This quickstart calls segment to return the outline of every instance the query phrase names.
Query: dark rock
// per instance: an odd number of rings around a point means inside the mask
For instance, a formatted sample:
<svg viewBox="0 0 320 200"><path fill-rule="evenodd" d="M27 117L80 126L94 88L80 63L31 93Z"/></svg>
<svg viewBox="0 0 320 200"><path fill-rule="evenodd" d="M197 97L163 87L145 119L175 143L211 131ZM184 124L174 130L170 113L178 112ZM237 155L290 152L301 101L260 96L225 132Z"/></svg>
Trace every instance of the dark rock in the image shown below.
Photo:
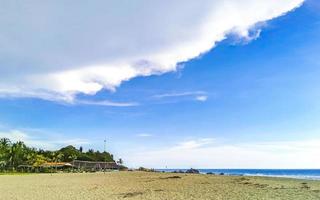
<svg viewBox="0 0 320 200"><path fill-rule="evenodd" d="M173 173L184 173L184 171L180 170L176 171L171 172Z"/></svg>
<svg viewBox="0 0 320 200"><path fill-rule="evenodd" d="M186 173L197 174L201 173L198 171L200 170L197 170L192 168L188 170L187 169Z"/></svg>

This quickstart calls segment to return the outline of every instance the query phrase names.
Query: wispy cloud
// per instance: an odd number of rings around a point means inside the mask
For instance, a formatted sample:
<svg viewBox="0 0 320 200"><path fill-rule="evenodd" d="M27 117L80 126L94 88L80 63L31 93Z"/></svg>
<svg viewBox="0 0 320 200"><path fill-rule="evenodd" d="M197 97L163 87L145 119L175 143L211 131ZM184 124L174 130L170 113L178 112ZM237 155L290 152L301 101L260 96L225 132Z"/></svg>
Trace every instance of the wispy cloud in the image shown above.
<svg viewBox="0 0 320 200"><path fill-rule="evenodd" d="M199 101L203 102L207 101L208 97L209 96L203 95L199 96L196 96L196 100Z"/></svg>
<svg viewBox="0 0 320 200"><path fill-rule="evenodd" d="M76 100L75 99L74 104L79 105L85 105L102 106L119 107L126 107L139 106L139 103L135 102L117 102L106 100L100 101L84 100Z"/></svg>
<svg viewBox="0 0 320 200"><path fill-rule="evenodd" d="M154 135L146 133L140 133L142 134L138 134L135 136L140 137L151 137Z"/></svg>
<svg viewBox="0 0 320 200"><path fill-rule="evenodd" d="M40 95L42 100L44 100L57 102L63 105L86 105L99 106L120 107L128 107L137 106L141 105L137 102L118 102L107 100L97 101L99 100L82 100L74 97L73 94L70 94L70 98L65 98L68 96L61 96L58 94L49 94L45 92L41 93L40 91L37 93L31 92L19 94L20 93L15 93L7 92L4 90L0 90L0 98L14 99L19 98L39 98Z"/></svg>
<svg viewBox="0 0 320 200"><path fill-rule="evenodd" d="M164 100L177 100L174 102L178 101L187 100L193 100L203 102L207 101L208 97L208 96L207 92L203 91L188 91L184 92L176 92L166 93L154 95L152 97L153 99Z"/></svg>
<svg viewBox="0 0 320 200"><path fill-rule="evenodd" d="M176 97L193 96L202 95L206 95L207 93L203 91L188 91L186 92L174 92L168 93L158 94L151 97L156 98L165 98Z"/></svg>
<svg viewBox="0 0 320 200"><path fill-rule="evenodd" d="M186 149L184 150L188 149L189 150L198 148L206 146L213 143L214 141L214 139L212 138L201 138L203 139L191 140L186 141L176 144L178 145L172 148L173 149Z"/></svg>

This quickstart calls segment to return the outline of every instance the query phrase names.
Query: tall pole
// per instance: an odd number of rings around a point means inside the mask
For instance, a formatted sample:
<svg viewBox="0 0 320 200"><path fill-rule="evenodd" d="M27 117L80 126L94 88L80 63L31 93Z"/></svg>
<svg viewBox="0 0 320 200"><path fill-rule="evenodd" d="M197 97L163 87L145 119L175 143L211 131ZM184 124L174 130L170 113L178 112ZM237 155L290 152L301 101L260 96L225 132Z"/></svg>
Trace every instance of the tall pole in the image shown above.
<svg viewBox="0 0 320 200"><path fill-rule="evenodd" d="M104 167L104 173L106 170L106 138L104 141L104 155L105 153L104 162L105 160Z"/></svg>

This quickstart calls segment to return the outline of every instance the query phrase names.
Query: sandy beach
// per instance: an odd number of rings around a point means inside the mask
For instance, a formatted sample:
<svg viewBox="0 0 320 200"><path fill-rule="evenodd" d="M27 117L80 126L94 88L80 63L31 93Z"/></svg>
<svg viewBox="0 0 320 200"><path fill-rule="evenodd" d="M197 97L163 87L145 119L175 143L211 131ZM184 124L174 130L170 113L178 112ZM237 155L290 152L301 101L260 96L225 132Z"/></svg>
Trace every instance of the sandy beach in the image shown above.
<svg viewBox="0 0 320 200"><path fill-rule="evenodd" d="M267 199L274 200L303 200L320 199L320 181L301 180L280 178L256 177L240 177L208 175L185 174L163 173L131 172L111 172L107 173L97 173L69 174L65 173L59 174L41 174L19 175L0 175L0 200L15 199L20 200L54 200L75 199L79 200L96 199L122 199L179 200L189 199L202 200L220 200L224 199L229 200Z"/></svg>

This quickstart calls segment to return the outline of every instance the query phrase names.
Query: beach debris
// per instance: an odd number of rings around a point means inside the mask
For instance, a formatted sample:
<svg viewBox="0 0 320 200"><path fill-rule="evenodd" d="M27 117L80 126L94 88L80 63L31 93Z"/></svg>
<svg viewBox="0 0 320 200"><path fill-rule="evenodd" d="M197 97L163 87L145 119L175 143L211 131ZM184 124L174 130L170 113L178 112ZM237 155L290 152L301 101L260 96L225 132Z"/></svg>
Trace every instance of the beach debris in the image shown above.
<svg viewBox="0 0 320 200"><path fill-rule="evenodd" d="M215 173L209 172L205 174L209 175L215 175Z"/></svg>
<svg viewBox="0 0 320 200"><path fill-rule="evenodd" d="M251 179L244 177L242 177L240 178L235 180L242 182L240 181L249 181Z"/></svg>
<svg viewBox="0 0 320 200"><path fill-rule="evenodd" d="M141 192L131 192L122 194L123 196L123 198L128 198L138 196L144 194Z"/></svg>
<svg viewBox="0 0 320 200"><path fill-rule="evenodd" d="M240 184L245 185L253 186L257 188L266 188L270 185L266 184L254 183L247 181L243 181L245 182L240 182ZM276 189L278 189L277 187Z"/></svg>
<svg viewBox="0 0 320 200"><path fill-rule="evenodd" d="M245 177L242 177L235 180L235 182L237 182L239 184L251 186L253 186L257 188L266 188L270 185L266 184L258 183L251 182L251 180L250 179ZM277 189L281 189L279 188L274 188Z"/></svg>
<svg viewBox="0 0 320 200"><path fill-rule="evenodd" d="M260 188L265 188L269 186L268 184L261 184L258 183L254 184L255 187Z"/></svg>
<svg viewBox="0 0 320 200"><path fill-rule="evenodd" d="M171 176L167 177L162 177L159 179L179 179L183 177L180 176Z"/></svg>
<svg viewBox="0 0 320 200"><path fill-rule="evenodd" d="M306 182L302 182L304 183L301 183L301 188L304 189L310 189L310 185L309 187L308 184Z"/></svg>

